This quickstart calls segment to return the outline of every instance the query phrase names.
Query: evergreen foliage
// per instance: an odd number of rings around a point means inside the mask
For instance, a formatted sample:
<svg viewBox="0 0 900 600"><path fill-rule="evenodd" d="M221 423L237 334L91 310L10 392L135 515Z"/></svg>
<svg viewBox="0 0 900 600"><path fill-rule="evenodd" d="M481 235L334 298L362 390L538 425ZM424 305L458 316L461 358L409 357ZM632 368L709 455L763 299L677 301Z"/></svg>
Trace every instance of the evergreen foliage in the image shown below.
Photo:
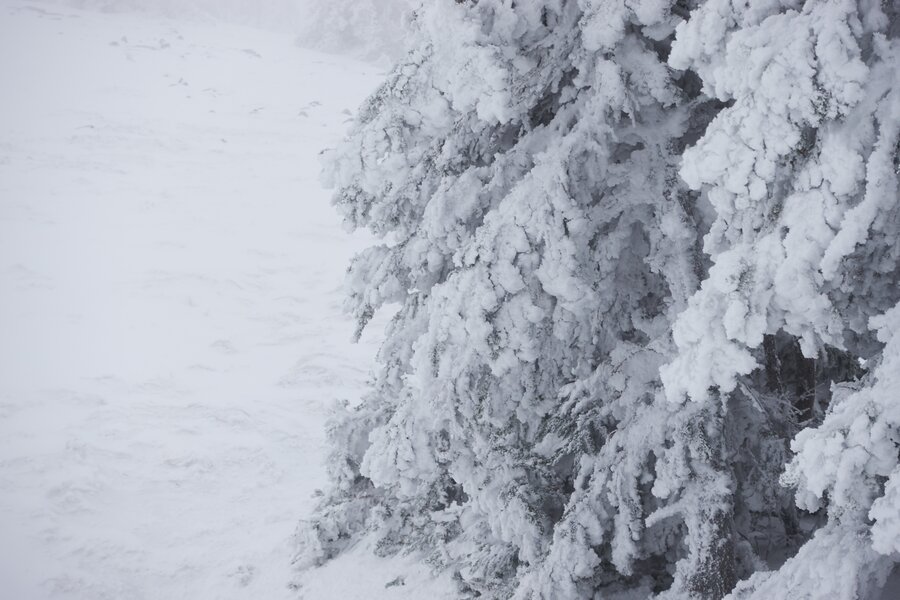
<svg viewBox="0 0 900 600"><path fill-rule="evenodd" d="M637 598L864 598L878 591L900 556L900 205L898 201L898 16L892 5L871 0L705 0L440 0L416 10L411 50L367 102L347 141L327 158L327 174L337 191L335 203L352 227L367 227L383 239L356 258L349 270L350 306L362 328L380 307L396 303L370 396L336 416L330 427L332 485L313 519L301 526L300 564L317 565L366 535L377 535L379 552L422 551L435 567L456 573L464 597L540 599Z"/></svg>

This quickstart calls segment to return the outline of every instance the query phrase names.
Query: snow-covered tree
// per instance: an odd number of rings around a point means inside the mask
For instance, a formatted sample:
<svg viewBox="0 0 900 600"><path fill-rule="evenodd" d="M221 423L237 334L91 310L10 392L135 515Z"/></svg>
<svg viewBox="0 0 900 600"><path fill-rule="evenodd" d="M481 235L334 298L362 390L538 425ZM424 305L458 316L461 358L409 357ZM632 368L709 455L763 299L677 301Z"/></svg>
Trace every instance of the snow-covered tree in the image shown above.
<svg viewBox="0 0 900 600"><path fill-rule="evenodd" d="M298 43L325 51L351 55L370 60L388 59L393 60L402 56L407 32L406 22L407 16L417 2L413 0L294 0L302 9L298 34Z"/></svg>
<svg viewBox="0 0 900 600"><path fill-rule="evenodd" d="M383 305L397 303L370 396L331 421L332 485L315 517L301 528L300 564L320 563L365 535L375 535L381 552L423 551L436 568L454 571L463 593L495 598L690 597L816 597L816 585L851 598L878 588L900 551L900 493L897 383L900 282L900 217L897 198L897 17L874 2L595 0L447 0L428 3L415 14L413 48L363 108L349 139L329 157L328 170L338 206L352 226L369 228L384 240L358 256L349 270L350 306L362 328ZM854 557L838 565L837 542Z"/></svg>
<svg viewBox="0 0 900 600"><path fill-rule="evenodd" d="M720 113L697 145L686 152L682 176L692 187L705 190L718 215L703 245L715 266L673 328L680 355L662 371L670 400L705 401L711 388L730 393L765 360L776 360L770 348L763 360L756 351L775 336L797 338L811 374L804 394L787 395L800 414L816 426L824 409L822 425L802 431L791 444L794 456L782 480L797 488L798 505L809 513L827 512L827 521L801 551L776 572L761 574L739 587L736 598L866 598L879 588L898 557L900 500L896 493L900 442L899 347L894 340L900 296L900 205L898 201L898 127L900 123L898 16L896 4L849 0L821 2L754 2L742 4L713 0L700 7L680 29L669 61L675 67L697 70L707 94L733 104ZM833 396L815 385L818 371L836 383ZM865 376L855 380L857 361L867 366Z"/></svg>

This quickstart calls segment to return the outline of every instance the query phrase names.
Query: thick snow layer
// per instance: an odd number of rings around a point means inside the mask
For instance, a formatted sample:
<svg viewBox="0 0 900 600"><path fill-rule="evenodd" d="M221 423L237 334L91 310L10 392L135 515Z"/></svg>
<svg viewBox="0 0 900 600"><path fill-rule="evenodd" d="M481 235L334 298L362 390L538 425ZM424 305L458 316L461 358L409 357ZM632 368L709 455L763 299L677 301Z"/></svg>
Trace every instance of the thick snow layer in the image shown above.
<svg viewBox="0 0 900 600"><path fill-rule="evenodd" d="M434 582L410 561L367 558L364 548L299 579L290 566L293 527L313 507L313 491L323 484L323 420L332 401L360 397L379 340L370 337L351 345L352 326L341 313L343 272L351 254L365 243L344 233L318 181L318 150L339 140L353 110L382 75L376 67L296 48L293 37L232 26L167 21L132 15L104 15L19 0L4 0L0 6L0 598L39 599L388 598L449 597L447 582Z"/></svg>

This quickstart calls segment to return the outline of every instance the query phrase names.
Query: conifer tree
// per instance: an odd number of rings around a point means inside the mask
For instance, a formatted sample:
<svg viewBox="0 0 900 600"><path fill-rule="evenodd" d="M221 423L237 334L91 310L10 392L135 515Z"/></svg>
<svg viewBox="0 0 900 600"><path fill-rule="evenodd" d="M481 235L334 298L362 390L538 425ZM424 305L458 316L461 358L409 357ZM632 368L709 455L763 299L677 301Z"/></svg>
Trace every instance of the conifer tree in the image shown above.
<svg viewBox="0 0 900 600"><path fill-rule="evenodd" d="M900 122L898 19L896 4L847 0L823 2L752 2L743 7L723 0L711 0L695 11L679 31L669 64L697 71L708 94L732 104L718 115L698 144L686 151L682 176L692 188L705 190L718 215L703 243L713 262L709 275L673 328L680 354L661 372L670 400L704 401L710 388L752 399L765 387L751 383L762 364L768 374L768 389L790 403L804 428L790 445L794 454L781 481L796 488L799 509L826 521L799 553L777 571L757 575L735 592L735 598L868 598L875 593L898 558L900 499L896 494L900 432L896 333L900 282L900 205L898 201L898 126ZM786 343L798 346L803 356L795 357L787 381L771 376Z"/></svg>
<svg viewBox="0 0 900 600"><path fill-rule="evenodd" d="M606 597L724 598L798 598L826 570L845 574L841 599L878 589L900 552L897 386L900 261L897 171L896 15L871 2L596 0L447 0L427 3L412 17L416 31L411 50L364 106L348 139L327 160L336 205L353 227L367 227L384 240L356 257L349 271L350 307L362 327L386 303L400 306L386 333L371 394L330 423L332 485L314 518L301 527L301 565L323 562L365 535L376 536L380 553L419 550L437 568L455 572L464 597L555 599ZM836 542L856 553L838 571Z"/></svg>

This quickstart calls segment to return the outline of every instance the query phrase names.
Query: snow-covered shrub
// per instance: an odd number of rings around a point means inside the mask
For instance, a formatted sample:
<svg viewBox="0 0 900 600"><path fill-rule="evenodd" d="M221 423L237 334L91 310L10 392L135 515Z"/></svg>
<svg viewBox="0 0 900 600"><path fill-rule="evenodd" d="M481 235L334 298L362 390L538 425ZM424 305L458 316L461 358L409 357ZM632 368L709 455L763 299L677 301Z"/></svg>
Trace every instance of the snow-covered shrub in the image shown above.
<svg viewBox="0 0 900 600"><path fill-rule="evenodd" d="M868 1L469 0L437 0L415 12L412 50L368 101L346 143L330 154L327 170L339 208L353 227L367 227L385 239L357 257L349 271L350 305L362 328L380 306L397 302L371 395L331 423L331 487L316 516L301 527L301 564L317 564L365 535L377 535L380 551L423 550L436 568L453 570L464 593L492 598L721 598L731 592L741 598L856 598L877 589L898 556L898 451L896 306L900 298L900 210L897 197L897 16Z"/></svg>

